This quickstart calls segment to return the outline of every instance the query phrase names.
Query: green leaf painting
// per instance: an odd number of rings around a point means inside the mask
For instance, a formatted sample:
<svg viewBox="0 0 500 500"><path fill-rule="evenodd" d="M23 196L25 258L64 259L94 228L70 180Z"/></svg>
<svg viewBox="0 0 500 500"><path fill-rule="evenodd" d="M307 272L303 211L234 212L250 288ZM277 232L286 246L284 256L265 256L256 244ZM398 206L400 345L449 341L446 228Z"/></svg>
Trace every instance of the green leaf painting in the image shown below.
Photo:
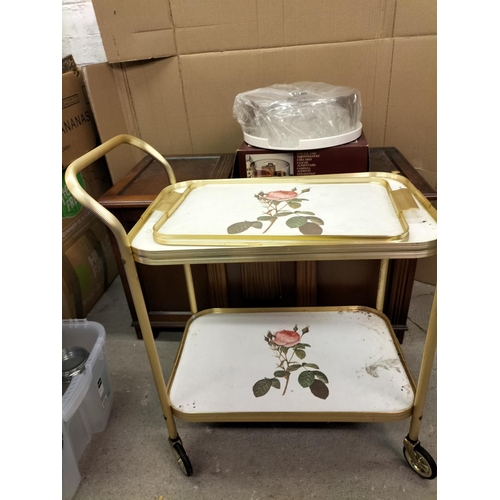
<svg viewBox="0 0 500 500"><path fill-rule="evenodd" d="M268 392L272 385L271 379L264 379L260 380L254 384L253 389L253 390L255 397L259 397L263 396Z"/></svg>
<svg viewBox="0 0 500 500"><path fill-rule="evenodd" d="M227 229L228 234L236 234L241 233L253 226L253 222L245 221L237 223L236 223L229 226Z"/></svg>
<svg viewBox="0 0 500 500"><path fill-rule="evenodd" d="M310 331L308 326L302 328L300 334L297 324L290 330L284 329L273 333L269 330L264 338L276 360L276 369L271 378L264 378L256 382L252 389L255 397L265 396L273 388L280 390L284 385L282 395L286 395L292 373L297 371L297 379L299 386L305 389L309 389L312 395L323 400L329 396L329 390L327 386L329 380L316 363L299 362L308 356L306 349L312 345L302 342L303 336Z"/></svg>
<svg viewBox="0 0 500 500"><path fill-rule="evenodd" d="M296 187L291 190L281 190L271 191L267 193L261 192L253 196L260 202L263 209L263 215L259 215L255 221L243 221L232 224L227 228L227 233L231 235L239 234L251 228L260 229L264 227L263 222L267 223L265 228L261 234L265 234L279 219L286 219L286 226L291 229L298 229L301 234L314 236L322 234L324 222L321 218L317 217L313 211L299 210L304 202L308 202L308 199L299 196L311 190L308 188L298 192Z"/></svg>

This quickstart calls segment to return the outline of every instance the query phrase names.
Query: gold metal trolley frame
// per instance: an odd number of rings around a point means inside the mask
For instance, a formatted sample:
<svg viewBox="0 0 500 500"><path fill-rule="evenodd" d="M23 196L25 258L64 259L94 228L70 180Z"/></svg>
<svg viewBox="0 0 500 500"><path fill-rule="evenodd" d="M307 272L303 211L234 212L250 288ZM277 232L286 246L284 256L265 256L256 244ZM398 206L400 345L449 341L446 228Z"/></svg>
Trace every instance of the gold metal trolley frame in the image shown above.
<svg viewBox="0 0 500 500"><path fill-rule="evenodd" d="M210 315L245 314L256 311L247 309L198 311L190 265L199 263L264 262L312 260L341 260L376 259L381 261L375 309L356 307L299 308L301 313L351 311L377 315L385 321L382 311L386 285L389 259L426 257L437 253L437 238L417 243L402 237L400 242L390 238L371 241L357 238L338 240L312 237L304 243L277 238L253 244L251 238L243 239L234 246L234 240L200 240L194 246L168 252L149 252L134 248L133 241L154 210L159 208L165 213L172 213L180 196L172 196L176 189L188 186L189 182L177 183L172 169L164 157L144 141L128 135L119 135L92 150L70 164L65 175L67 187L76 199L105 223L116 239L134 303L172 448L181 470L189 476L194 472L178 433L174 417L197 421L326 421L393 421L411 417L408 434L403 440L403 453L410 467L423 478L431 479L437 476L436 462L421 445L418 438L437 342L437 294L435 293L422 356L418 380L416 385L405 365L403 356L388 320L386 322L404 369L412 386L413 400L410 406L398 412L313 412L295 411L284 413L275 411L259 412L246 411L233 413L185 413L173 407L170 395L172 380L166 385L136 267L136 262L152 265L183 264L192 316L186 327L185 336L193 319ZM86 193L77 180L77 174L98 159L124 143L140 149L153 157L163 165L172 184L162 192L146 211L134 228L127 234L117 218ZM437 220L436 210L405 177L385 173L343 174L342 179L351 179L355 182L368 177L376 181L396 180L404 185L413 198L433 221ZM320 183L340 176L336 174L331 176L299 177L301 181ZM228 184L262 182L262 179L232 179L221 181ZM289 313L293 308L260 309L259 313L274 312ZM176 371L185 338L183 338L173 372ZM406 221L401 210L402 226L407 236ZM291 185L292 179L280 179L281 185ZM214 181L203 181L209 184Z"/></svg>

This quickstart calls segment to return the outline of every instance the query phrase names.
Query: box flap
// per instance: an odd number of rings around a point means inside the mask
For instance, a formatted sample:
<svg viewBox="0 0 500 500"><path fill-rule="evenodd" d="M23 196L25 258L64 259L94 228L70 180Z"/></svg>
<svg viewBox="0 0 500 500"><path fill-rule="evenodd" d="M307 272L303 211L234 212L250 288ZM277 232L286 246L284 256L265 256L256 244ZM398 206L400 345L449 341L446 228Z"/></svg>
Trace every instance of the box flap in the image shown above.
<svg viewBox="0 0 500 500"><path fill-rule="evenodd" d="M192 153L192 148L189 127L186 114L178 58L172 58L113 65L105 63L85 67L84 72L98 129L103 142L123 132L140 138L165 155ZM130 171L144 155L139 149L128 146L123 146L113 151L106 156L113 185Z"/></svg>
<svg viewBox="0 0 500 500"><path fill-rule="evenodd" d="M213 1L191 0L170 0L177 44L179 54L189 54L218 51L266 48L386 38L391 36L396 2L392 0L379 0L368 3L362 0L340 0L325 2L314 0L299 1L285 0L277 0L270 2L242 0L223 0Z"/></svg>
<svg viewBox="0 0 500 500"><path fill-rule="evenodd" d="M172 20L168 3L164 0L133 1L107 0L94 0L93 4L97 22L101 33L103 44L108 62L129 61L171 56L176 54Z"/></svg>
<svg viewBox="0 0 500 500"><path fill-rule="evenodd" d="M121 72L120 66L115 67L105 63L83 67L83 72L87 87L92 109L101 140L104 142L120 134L138 135L131 106L127 99L126 85L119 79ZM121 147L107 154L106 159L113 184L126 173L144 156L136 148L126 147Z"/></svg>
<svg viewBox="0 0 500 500"><path fill-rule="evenodd" d="M146 2L139 2L112 0L93 0L94 8L108 62L120 62L167 57L175 55L264 48L271 48L387 38L392 37L397 0L378 0L371 2L360 0L338 0L327 2L316 0L275 0L271 1L237 0L150 0ZM400 28L404 31L407 26L405 19L411 19L411 6L408 0L401 14Z"/></svg>

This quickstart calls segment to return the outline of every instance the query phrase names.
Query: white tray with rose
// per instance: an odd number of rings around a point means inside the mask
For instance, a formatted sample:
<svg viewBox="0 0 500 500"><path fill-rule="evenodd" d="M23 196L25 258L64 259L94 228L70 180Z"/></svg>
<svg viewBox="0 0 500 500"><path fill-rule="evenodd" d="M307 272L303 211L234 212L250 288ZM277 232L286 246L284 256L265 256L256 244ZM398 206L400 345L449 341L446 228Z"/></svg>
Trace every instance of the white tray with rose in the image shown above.
<svg viewBox="0 0 500 500"><path fill-rule="evenodd" d="M334 307L330 308L276 309L263 310L251 309L221 309L204 311L194 316L187 326L172 375L168 385L168 392L175 415L192 421L389 421L407 418L411 413L414 397L414 386L391 327L385 316L370 308L360 307Z"/></svg>

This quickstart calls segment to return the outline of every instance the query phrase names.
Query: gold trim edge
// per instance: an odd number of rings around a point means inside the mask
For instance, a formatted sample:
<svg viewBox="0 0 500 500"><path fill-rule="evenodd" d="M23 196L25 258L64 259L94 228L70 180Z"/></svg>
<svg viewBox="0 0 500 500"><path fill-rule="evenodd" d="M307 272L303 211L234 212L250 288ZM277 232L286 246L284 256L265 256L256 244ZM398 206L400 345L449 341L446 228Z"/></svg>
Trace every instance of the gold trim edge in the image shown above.
<svg viewBox="0 0 500 500"><path fill-rule="evenodd" d="M371 413L367 412L260 412L194 413L184 413L172 406L172 411L175 417L191 422L204 422L208 423L213 422L263 422L294 422L298 423L305 422L347 422L351 423L366 422L394 422L404 420L410 417L413 411L413 405L407 409L397 412L375 412Z"/></svg>

